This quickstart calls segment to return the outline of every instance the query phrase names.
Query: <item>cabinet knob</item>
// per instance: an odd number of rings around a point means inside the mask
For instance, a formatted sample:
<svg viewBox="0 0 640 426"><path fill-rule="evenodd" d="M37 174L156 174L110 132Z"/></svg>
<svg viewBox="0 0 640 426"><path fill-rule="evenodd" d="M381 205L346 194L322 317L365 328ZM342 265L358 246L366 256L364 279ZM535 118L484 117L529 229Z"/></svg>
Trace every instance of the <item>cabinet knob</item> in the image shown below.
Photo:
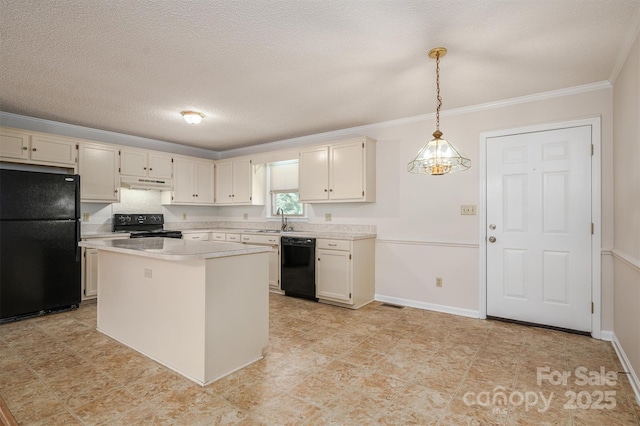
<svg viewBox="0 0 640 426"><path fill-rule="evenodd" d="M324 189L324 192L328 192L328 190L326 189Z"/></svg>
<svg viewBox="0 0 640 426"><path fill-rule="evenodd" d="M145 167L142 169L147 170L147 168Z"/></svg>
<svg viewBox="0 0 640 426"><path fill-rule="evenodd" d="M232 195L228 195L228 197L232 197Z"/></svg>
<svg viewBox="0 0 640 426"><path fill-rule="evenodd" d="M333 192L332 188L331 190L330 188L329 192Z"/></svg>
<svg viewBox="0 0 640 426"><path fill-rule="evenodd" d="M322 259L318 258L317 260L320 261Z"/></svg>
<svg viewBox="0 0 640 426"><path fill-rule="evenodd" d="M28 148L26 147L22 147L22 150L28 150Z"/></svg>
<svg viewBox="0 0 640 426"><path fill-rule="evenodd" d="M150 166L149 170L152 171L153 170Z"/></svg>
<svg viewBox="0 0 640 426"><path fill-rule="evenodd" d="M38 150L36 148L32 148L32 152L33 150L34 152Z"/></svg>
<svg viewBox="0 0 640 426"><path fill-rule="evenodd" d="M114 193L117 193L118 191L118 189L116 189L115 188Z"/></svg>

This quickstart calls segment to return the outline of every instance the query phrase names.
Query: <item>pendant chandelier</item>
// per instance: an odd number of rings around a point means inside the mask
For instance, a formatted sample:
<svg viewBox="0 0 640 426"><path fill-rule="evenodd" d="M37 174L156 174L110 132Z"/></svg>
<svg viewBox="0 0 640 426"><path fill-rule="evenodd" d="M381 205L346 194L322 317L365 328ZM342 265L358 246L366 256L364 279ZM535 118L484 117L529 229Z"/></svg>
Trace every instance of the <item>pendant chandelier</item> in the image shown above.
<svg viewBox="0 0 640 426"><path fill-rule="evenodd" d="M414 160L409 163L407 168L409 172L436 175L444 175L444 174L467 170L470 166L470 159L466 156L451 142L441 138L443 134L439 128L439 118L442 101L440 94L439 66L440 60L447 52L446 48L441 47L432 49L429 53L430 58L436 59L436 92L437 98L436 121L436 129L433 135L434 139L425 144L418 153Z"/></svg>

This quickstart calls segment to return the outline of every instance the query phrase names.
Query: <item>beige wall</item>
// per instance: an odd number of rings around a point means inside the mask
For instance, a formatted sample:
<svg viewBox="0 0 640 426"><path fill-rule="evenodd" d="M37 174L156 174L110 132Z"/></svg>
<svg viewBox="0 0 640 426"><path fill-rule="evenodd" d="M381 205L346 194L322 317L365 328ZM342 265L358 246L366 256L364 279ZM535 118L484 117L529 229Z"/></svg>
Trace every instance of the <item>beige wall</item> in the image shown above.
<svg viewBox="0 0 640 426"><path fill-rule="evenodd" d="M434 119L412 120L380 124L335 134L310 136L296 141L301 144L317 143L363 134L377 139L377 202L372 204L316 204L309 208L310 223L324 224L324 213L331 213L335 224L364 224L377 226L378 239L376 249L376 292L378 296L397 299L399 303L472 315L479 310L479 216L460 216L460 204L479 204L480 191L479 184L480 133L491 131L585 118L602 117L602 247L609 251L613 246L613 239L612 104L612 89L600 86L597 90L519 103L507 103L504 107L478 108L465 113L452 114L445 112L441 118L441 128L445 137L451 140L472 159L472 168L468 171L440 177L410 174L406 170L407 164L426 141L430 139L435 126ZM608 331L613 329L613 304L612 255L604 255L603 260L602 297L603 303L602 328ZM218 208L220 220L241 220L243 208ZM435 287L435 277L443 277L443 288ZM281 148L288 141L281 141L273 145Z"/></svg>
<svg viewBox="0 0 640 426"><path fill-rule="evenodd" d="M614 175L614 209L615 213L614 248L614 332L636 375L640 373L640 35L635 41L614 87L614 160L615 164Z"/></svg>

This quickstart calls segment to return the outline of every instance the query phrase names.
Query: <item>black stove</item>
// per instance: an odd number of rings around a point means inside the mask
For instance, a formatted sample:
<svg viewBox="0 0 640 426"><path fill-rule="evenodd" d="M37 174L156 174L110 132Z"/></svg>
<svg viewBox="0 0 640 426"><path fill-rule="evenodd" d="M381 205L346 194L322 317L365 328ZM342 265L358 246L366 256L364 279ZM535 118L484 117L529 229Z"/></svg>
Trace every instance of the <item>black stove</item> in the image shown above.
<svg viewBox="0 0 640 426"><path fill-rule="evenodd" d="M182 238L182 231L164 230L164 218L163 214L157 214L114 214L113 221L114 226L113 228L114 232L127 232L131 234L130 238L144 238L153 237L176 238Z"/></svg>

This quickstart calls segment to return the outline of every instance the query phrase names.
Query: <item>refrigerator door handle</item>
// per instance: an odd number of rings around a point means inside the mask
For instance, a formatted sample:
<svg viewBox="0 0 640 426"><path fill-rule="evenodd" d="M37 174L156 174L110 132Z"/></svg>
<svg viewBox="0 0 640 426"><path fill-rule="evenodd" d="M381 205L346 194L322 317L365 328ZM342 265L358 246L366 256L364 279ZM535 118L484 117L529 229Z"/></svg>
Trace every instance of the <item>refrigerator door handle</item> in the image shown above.
<svg viewBox="0 0 640 426"><path fill-rule="evenodd" d="M81 206L80 179L80 175L75 175L75 185L76 189L75 194L75 219L79 219L81 216ZM80 235L80 233L79 232L78 235L78 239Z"/></svg>
<svg viewBox="0 0 640 426"><path fill-rule="evenodd" d="M78 244L81 240L81 224L80 220L76 220L76 262L80 262L81 260L81 248Z"/></svg>

